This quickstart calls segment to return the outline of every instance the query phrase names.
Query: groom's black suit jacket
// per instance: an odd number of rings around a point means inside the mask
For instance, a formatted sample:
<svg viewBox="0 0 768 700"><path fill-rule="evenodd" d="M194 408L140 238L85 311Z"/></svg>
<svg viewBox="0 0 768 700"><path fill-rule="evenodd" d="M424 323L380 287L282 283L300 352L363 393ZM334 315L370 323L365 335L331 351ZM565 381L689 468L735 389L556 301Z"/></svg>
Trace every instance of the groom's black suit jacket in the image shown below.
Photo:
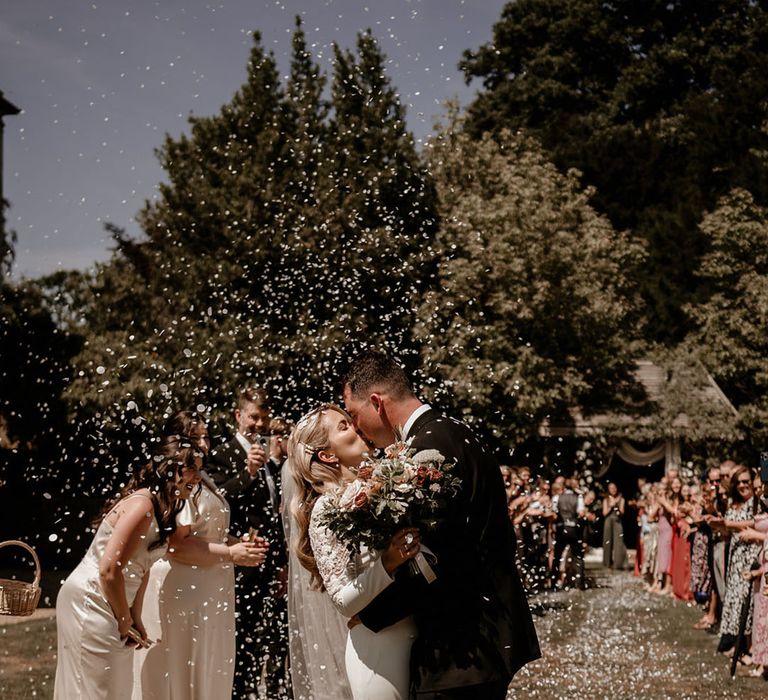
<svg viewBox="0 0 768 700"><path fill-rule="evenodd" d="M412 613L418 629L418 637L413 647L411 661L412 682L416 692L431 692L474 685L508 681L525 664L540 657L539 644L526 598L514 561L515 539L507 511L504 487L498 464L485 450L473 433L462 423L442 416L431 409L417 418L409 434L412 449L437 449L453 467L453 474L462 479L461 493L449 503L435 530L422 530L422 540L437 556L437 580L428 585L423 577L407 577L402 566L395 581L360 613L363 624L377 632Z"/></svg>

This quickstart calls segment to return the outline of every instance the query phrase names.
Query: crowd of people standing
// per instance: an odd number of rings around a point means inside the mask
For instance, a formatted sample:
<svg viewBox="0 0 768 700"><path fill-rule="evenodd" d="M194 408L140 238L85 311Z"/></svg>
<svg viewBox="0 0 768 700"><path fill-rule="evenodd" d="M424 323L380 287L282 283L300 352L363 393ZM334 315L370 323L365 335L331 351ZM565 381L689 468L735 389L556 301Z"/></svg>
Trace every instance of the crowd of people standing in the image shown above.
<svg viewBox="0 0 768 700"><path fill-rule="evenodd" d="M757 676L768 677L768 602L765 585L768 557L768 517L763 484L759 475L749 467L727 460L718 466L710 468L699 481L685 483L676 471L669 472L658 484L643 484L643 496L638 505L641 534L638 544L637 573L645 578L649 591L701 604L705 612L694 628L719 635L718 651L729 657L736 654L741 665L753 667L750 672Z"/></svg>
<svg viewBox="0 0 768 700"><path fill-rule="evenodd" d="M750 673L768 679L768 594L765 576L768 571L768 502L760 476L750 468L728 460L710 469L699 479L683 479L678 469L671 468L654 484L641 478L631 499L625 499L614 482L607 483L600 498L594 488L583 488L578 476L532 479L529 467L501 467L507 491L509 516L517 533L518 561L528 592L585 585L584 556L590 547L601 547L603 567L615 570L628 570L628 547L635 550L634 571L649 592L703 606L703 616L693 627L718 636L718 651L729 657L736 653L740 664L752 667ZM625 541L626 522L636 523L638 535Z"/></svg>

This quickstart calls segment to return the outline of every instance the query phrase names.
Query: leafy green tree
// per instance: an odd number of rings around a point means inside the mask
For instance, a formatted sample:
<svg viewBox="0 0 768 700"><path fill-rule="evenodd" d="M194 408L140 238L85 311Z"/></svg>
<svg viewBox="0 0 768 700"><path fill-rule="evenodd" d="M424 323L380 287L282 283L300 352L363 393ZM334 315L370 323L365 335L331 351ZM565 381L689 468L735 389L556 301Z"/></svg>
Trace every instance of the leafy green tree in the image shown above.
<svg viewBox="0 0 768 700"><path fill-rule="evenodd" d="M686 307L696 326L690 340L702 348L704 361L726 393L739 409L752 445L763 450L768 442L768 341L765 331L768 326L768 208L758 204L747 190L735 189L720 200L715 209L704 217L700 228L709 245L697 272L709 293Z"/></svg>
<svg viewBox="0 0 768 700"><path fill-rule="evenodd" d="M14 246L16 239L16 233L12 230L6 231L4 225L5 220L4 211L7 205L5 201L0 200L0 284L4 283L6 277L10 271L14 258L15 251Z"/></svg>
<svg viewBox="0 0 768 700"><path fill-rule="evenodd" d="M430 279L425 270L432 254L429 243L435 228L434 189L405 127L403 109L384 72L384 57L370 33L360 36L356 54L336 48L336 64L328 102L324 98L325 77L309 55L301 25L296 27L290 76L282 86L273 57L264 51L256 35L245 84L217 115L191 118L191 134L166 138L158 154L168 176L155 203L147 204L138 217L147 237L131 241L119 227L108 226L116 245L115 256L82 285L70 278L80 311L71 321L86 335L69 396L84 415L97 415L102 427L114 430L143 417L155 422L179 406L205 405L218 416L229 412L234 389L247 381L268 385L277 395L277 404L289 413L306 407L309 397L328 398L337 390L337 372L351 343L375 342L397 346L408 339L413 319L410 301Z"/></svg>
<svg viewBox="0 0 768 700"><path fill-rule="evenodd" d="M648 259L641 282L649 302L650 332L663 341L680 340L686 332L686 318L681 310L703 279L694 275L706 242L697 228L702 215L733 187L747 188L761 205L768 204L768 173L759 152L765 150L768 138L760 127L766 117L768 85L768 9L765 3L746 0L703 2L696 0L610 0L521 0L507 4L488 44L465 54L462 66L467 80L481 79L484 86L469 110L472 134L525 127L533 131L560 169L578 168L595 191L591 202L620 229L627 229L648 242Z"/></svg>
<svg viewBox="0 0 768 700"><path fill-rule="evenodd" d="M441 227L437 239L439 262L438 284L427 293L418 314L416 337L423 345L426 371L442 380L435 393L447 389L470 418L511 444L536 434L539 423L547 416L563 417L569 407L582 406L585 413L612 406L632 392L633 340L641 334L641 303L636 290L635 275L645 256L641 245L616 230L588 204L592 191L582 188L577 173L560 174L544 155L539 145L530 137L501 130L495 140L486 135L475 142L454 123L429 146L429 158L440 198Z"/></svg>

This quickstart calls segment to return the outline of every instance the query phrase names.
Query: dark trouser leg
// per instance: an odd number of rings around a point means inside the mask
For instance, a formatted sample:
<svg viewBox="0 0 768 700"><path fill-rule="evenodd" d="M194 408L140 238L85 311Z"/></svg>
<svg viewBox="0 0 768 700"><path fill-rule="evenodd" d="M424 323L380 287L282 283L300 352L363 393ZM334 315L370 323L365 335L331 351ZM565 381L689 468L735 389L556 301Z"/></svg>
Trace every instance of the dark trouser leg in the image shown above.
<svg viewBox="0 0 768 700"><path fill-rule="evenodd" d="M556 535L551 575L553 585L559 581L560 575L560 569L562 556L565 550L567 543L564 533L560 532Z"/></svg>
<svg viewBox="0 0 768 700"><path fill-rule="evenodd" d="M509 681L501 681L499 682L489 683L433 692L418 692L413 695L414 700L503 700L506 698Z"/></svg>
<svg viewBox="0 0 768 700"><path fill-rule="evenodd" d="M238 571L236 579L236 608L237 612L235 669L232 700L242 700L252 694L258 696L258 688L262 668L259 650L260 628L263 615L263 595L257 587L251 571Z"/></svg>

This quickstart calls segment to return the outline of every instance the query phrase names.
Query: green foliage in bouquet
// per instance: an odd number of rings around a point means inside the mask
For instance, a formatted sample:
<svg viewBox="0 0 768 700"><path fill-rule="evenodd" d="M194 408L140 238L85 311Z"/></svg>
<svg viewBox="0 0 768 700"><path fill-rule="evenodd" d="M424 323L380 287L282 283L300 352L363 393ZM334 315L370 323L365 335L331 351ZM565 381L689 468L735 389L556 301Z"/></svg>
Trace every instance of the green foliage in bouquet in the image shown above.
<svg viewBox="0 0 768 700"><path fill-rule="evenodd" d="M423 533L436 527L442 513L461 488L461 479L453 474L453 464L445 462L445 458L436 449L417 452L400 443L388 447L382 459L367 459L360 467L355 480L338 488L327 501L320 515L320 524L328 530L353 553L359 553L362 546L374 550L383 550L396 531L407 526L417 526Z"/></svg>

